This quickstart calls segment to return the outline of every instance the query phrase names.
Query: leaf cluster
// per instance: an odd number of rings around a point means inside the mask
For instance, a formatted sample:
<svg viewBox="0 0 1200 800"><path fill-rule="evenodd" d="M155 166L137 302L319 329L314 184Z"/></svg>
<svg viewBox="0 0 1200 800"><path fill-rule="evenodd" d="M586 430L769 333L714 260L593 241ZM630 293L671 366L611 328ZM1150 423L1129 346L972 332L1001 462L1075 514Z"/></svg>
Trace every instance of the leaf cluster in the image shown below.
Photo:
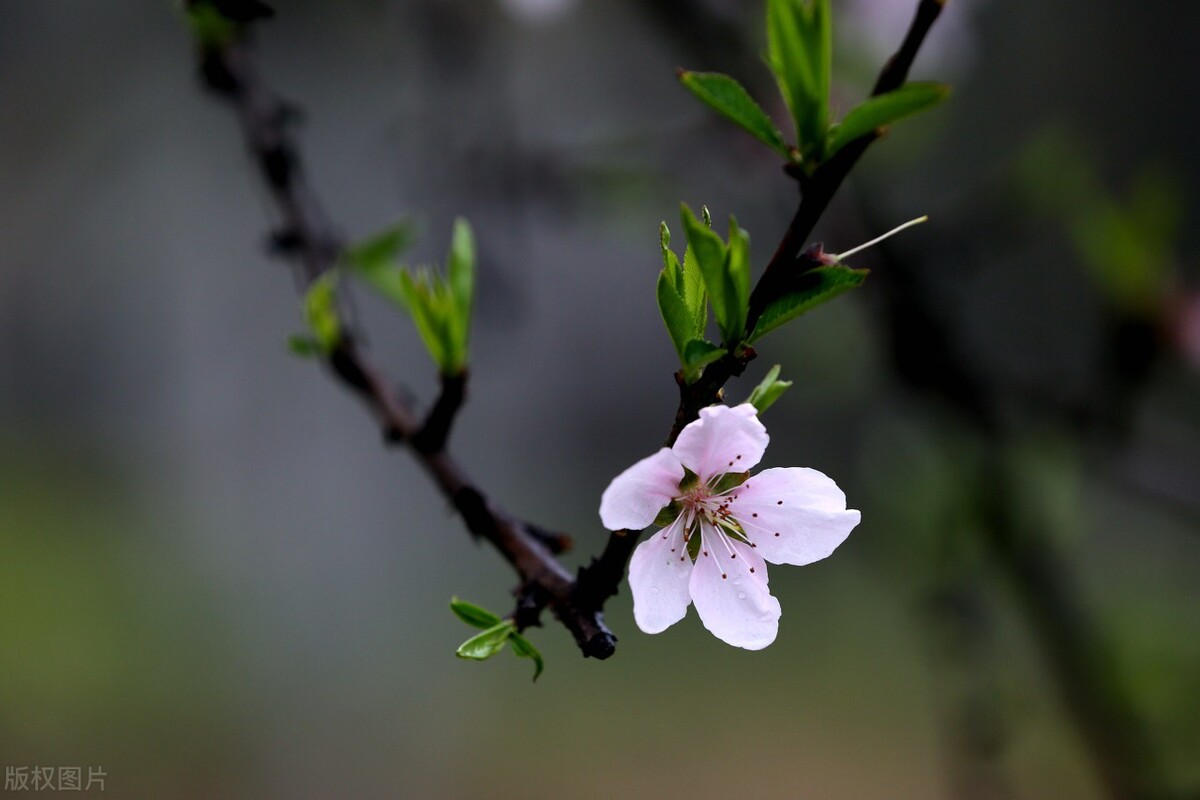
<svg viewBox="0 0 1200 800"><path fill-rule="evenodd" d="M679 80L703 102L789 161L809 173L852 141L940 103L948 94L948 87L938 83L913 82L863 101L838 122L831 120L830 103L832 52L832 15L829 0L767 0L767 60L794 126L795 143L788 143L777 125L737 80L725 74L680 70Z"/></svg>
<svg viewBox="0 0 1200 800"><path fill-rule="evenodd" d="M540 653L524 636L517 632L516 624L512 618L503 618L478 606L455 597L451 599L450 608L464 623L483 630L460 645L456 652L457 657L474 660L485 660L499 653L506 645L510 645L514 654L518 657L532 659L535 669L533 680L537 680L544 668L544 661Z"/></svg>

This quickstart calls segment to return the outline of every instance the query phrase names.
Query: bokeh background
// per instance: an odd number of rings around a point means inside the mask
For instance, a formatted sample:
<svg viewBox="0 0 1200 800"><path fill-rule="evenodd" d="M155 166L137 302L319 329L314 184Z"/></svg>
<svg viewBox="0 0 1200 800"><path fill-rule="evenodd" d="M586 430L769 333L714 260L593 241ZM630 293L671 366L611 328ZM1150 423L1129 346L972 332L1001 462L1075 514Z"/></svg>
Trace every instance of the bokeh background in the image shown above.
<svg viewBox="0 0 1200 800"><path fill-rule="evenodd" d="M656 638L636 631L626 592L608 606L620 649L610 662L583 661L560 626L531 631L549 666L535 685L529 663L505 655L480 665L452 656L469 631L447 609L453 594L505 612L514 578L493 552L472 543L411 459L386 449L362 409L313 364L288 354L285 338L302 327L293 277L264 247L274 216L229 111L201 91L181 9L166 0L0 3L0 766L102 766L108 795L123 797L690 798L1193 797L1200 786L1200 278L1191 231L1196 230L1199 5L952 0L913 73L955 84L950 104L898 127L866 157L816 233L837 252L923 212L933 221L854 261L875 271L865 287L767 338L735 401L775 362L796 384L764 418L772 435L768 465L812 465L836 477L865 521L830 560L771 572L784 612L779 641L759 654L726 648L690 618ZM674 356L654 303L659 220L677 226L679 201L739 216L761 269L794 210L795 190L770 153L712 115L675 83L676 65L733 72L784 120L761 62L762 5L718 0L358 0L333 4L284 0L256 39L266 80L302 107L306 166L340 231L357 238L407 216L424 230L413 260L440 260L455 215L471 219L481 248L471 398L453 437L456 455L502 505L576 538L575 565L603 546L597 501L609 478L660 443L675 411ZM913 0L835 0L839 107L850 108L905 30ZM421 399L432 397L434 372L407 322L364 293L357 299L376 357Z"/></svg>

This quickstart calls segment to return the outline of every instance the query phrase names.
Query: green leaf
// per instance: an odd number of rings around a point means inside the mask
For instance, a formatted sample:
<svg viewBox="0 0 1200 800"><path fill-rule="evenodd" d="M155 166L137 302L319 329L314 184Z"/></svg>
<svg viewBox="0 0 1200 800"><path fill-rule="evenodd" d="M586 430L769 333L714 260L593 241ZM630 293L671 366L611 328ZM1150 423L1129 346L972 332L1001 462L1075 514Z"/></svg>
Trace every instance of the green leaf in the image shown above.
<svg viewBox="0 0 1200 800"><path fill-rule="evenodd" d="M719 347L704 339L696 338L687 342L684 348L683 359L685 370L688 374L688 382L693 382L703 368L709 364L721 358L726 352L725 348Z"/></svg>
<svg viewBox="0 0 1200 800"><path fill-rule="evenodd" d="M313 339L322 354L329 354L337 345L341 336L341 327L337 312L336 287L338 276L336 272L329 271L322 274L311 282L305 294L303 307L305 319L313 335Z"/></svg>
<svg viewBox="0 0 1200 800"><path fill-rule="evenodd" d="M450 360L460 369L467 364L469 334L474 287L475 247L472 230L465 219L459 218L454 223L450 250L447 257L447 283L449 292L453 300L451 322Z"/></svg>
<svg viewBox="0 0 1200 800"><path fill-rule="evenodd" d="M236 38L238 31L237 23L225 17L213 6L205 1L187 5L186 13L189 25L195 38L203 47L216 49L226 46Z"/></svg>
<svg viewBox="0 0 1200 800"><path fill-rule="evenodd" d="M470 638L458 647L456 655L461 658L480 660L486 660L503 649L509 638L515 631L514 623L510 620L505 620Z"/></svg>
<svg viewBox="0 0 1200 800"><path fill-rule="evenodd" d="M415 271L403 270L399 273L401 297L428 352L442 371L448 373L453 372L453 365L450 359L449 338L446 322L444 292L438 290L439 281L429 268L420 268Z"/></svg>
<svg viewBox="0 0 1200 800"><path fill-rule="evenodd" d="M772 367L763 380L751 393L746 402L753 404L759 415L763 414L770 406L774 404L785 391L792 385L792 381L782 381L778 380L782 368L777 364Z"/></svg>
<svg viewBox="0 0 1200 800"><path fill-rule="evenodd" d="M401 220L378 233L354 243L344 252L344 258L353 269L369 273L378 269L395 266L398 258L412 244L416 237L414 224L407 220Z"/></svg>
<svg viewBox="0 0 1200 800"><path fill-rule="evenodd" d="M792 157L790 150L777 126L741 85L731 77L717 73L704 73L681 70L678 76L683 85L710 107L786 158Z"/></svg>
<svg viewBox="0 0 1200 800"><path fill-rule="evenodd" d="M539 651L522 635L514 632L510 637L510 642L512 647L512 651L519 657L533 659L535 666L535 672L532 680L536 681L544 669L544 661Z"/></svg>
<svg viewBox="0 0 1200 800"><path fill-rule="evenodd" d="M772 302L762 313L748 341L752 343L770 331L845 292L862 284L869 271L864 269L854 269L839 264L814 268L802 274L797 281L798 287Z"/></svg>
<svg viewBox="0 0 1200 800"><path fill-rule="evenodd" d="M696 335L692 317L684 299L677 292L667 269L664 269L660 274L657 282L656 291L658 306L668 332L682 363L686 365L685 345Z"/></svg>
<svg viewBox="0 0 1200 800"><path fill-rule="evenodd" d="M749 288L749 269L747 259L748 237L731 221L731 247L727 247L720 237L697 219L685 203L682 207L682 217L690 249L693 252L725 343L729 345L740 339L745 325Z"/></svg>
<svg viewBox="0 0 1200 800"><path fill-rule="evenodd" d="M826 156L830 156L852 141L881 127L889 125L905 117L930 108L942 102L949 94L949 87L943 84L928 82L913 82L881 95L869 98L849 112L841 122L830 127Z"/></svg>
<svg viewBox="0 0 1200 800"><path fill-rule="evenodd" d="M502 622L499 616L476 605L453 596L449 604L452 612L467 624L479 628L490 628Z"/></svg>
<svg viewBox="0 0 1200 800"><path fill-rule="evenodd" d="M294 334L288 338L287 343L289 350L295 355L305 358L318 358L325 354L320 345L313 337L300 334Z"/></svg>
<svg viewBox="0 0 1200 800"><path fill-rule="evenodd" d="M731 344L741 339L745 331L751 287L749 245L749 233L738 226L736 219L731 214L729 222L729 236L725 268L725 274L731 296L729 330L723 330L726 343Z"/></svg>
<svg viewBox="0 0 1200 800"><path fill-rule="evenodd" d="M768 63L775 75L778 85L795 123L799 149L804 160L815 163L822 159L828 116L832 54L832 18L829 0L767 0Z"/></svg>

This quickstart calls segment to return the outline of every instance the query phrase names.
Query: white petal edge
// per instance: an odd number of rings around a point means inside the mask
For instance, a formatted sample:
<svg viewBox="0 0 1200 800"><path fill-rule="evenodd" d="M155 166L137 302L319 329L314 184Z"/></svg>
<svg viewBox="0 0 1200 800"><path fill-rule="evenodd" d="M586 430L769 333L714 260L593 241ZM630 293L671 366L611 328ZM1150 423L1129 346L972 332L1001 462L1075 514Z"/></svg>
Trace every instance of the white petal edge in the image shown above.
<svg viewBox="0 0 1200 800"><path fill-rule="evenodd" d="M740 524L759 555L769 562L778 564L805 565L828 557L849 535L862 519L859 510L847 509L845 495L833 480L821 472L808 468L771 468L751 477L733 492L729 505L730 513Z"/></svg>
<svg viewBox="0 0 1200 800"><path fill-rule="evenodd" d="M749 546L715 532L711 526L705 525L701 550L696 560L689 584L690 595L704 627L719 639L731 645L749 650L761 650L776 639L781 611L778 600L769 593L766 564Z"/></svg>
<svg viewBox="0 0 1200 800"><path fill-rule="evenodd" d="M633 598L635 622L642 631L649 634L659 633L684 618L690 605L689 580L694 567L691 559L687 556L681 517L666 528L655 532L635 549L629 565L629 582Z"/></svg>
<svg viewBox="0 0 1200 800"><path fill-rule="evenodd" d="M663 508L667 506L678 493L679 484L684 475L684 470L678 459L669 448L664 447L656 453L637 462L613 479L602 495L600 507L600 514L603 525L610 530L640 530L648 526Z"/></svg>
<svg viewBox="0 0 1200 800"><path fill-rule="evenodd" d="M719 474L746 472L759 463L769 442L769 437L753 405L746 403L735 407L716 405L701 409L698 419L688 424L679 435L672 449L679 461L704 481Z"/></svg>

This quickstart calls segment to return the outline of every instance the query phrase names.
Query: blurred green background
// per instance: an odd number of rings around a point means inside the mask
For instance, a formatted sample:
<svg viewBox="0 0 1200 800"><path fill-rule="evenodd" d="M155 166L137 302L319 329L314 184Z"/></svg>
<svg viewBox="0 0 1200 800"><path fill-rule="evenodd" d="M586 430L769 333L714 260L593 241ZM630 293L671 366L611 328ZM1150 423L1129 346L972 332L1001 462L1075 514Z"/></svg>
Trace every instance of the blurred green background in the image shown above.
<svg viewBox="0 0 1200 800"><path fill-rule="evenodd" d="M1200 274L1190 236L1197 224L1195 51L1200 5L951 0L913 75L955 84L950 104L899 127L869 153L816 233L836 252L924 212L932 222L855 261L875 271L864 288L766 339L735 401L776 361L796 384L768 414L768 465L814 465L839 481L864 522L831 560L770 575L784 610L778 642L759 654L730 649L704 632L694 616L656 638L635 630L626 592L608 606L619 652L608 662L584 661L559 625L529 632L548 662L537 685L525 660L457 661L452 651L470 632L447 609L452 594L504 612L514 578L494 553L473 544L408 456L388 451L354 400L284 345L301 323L292 277L264 251L273 216L230 113L201 92L181 11L170 2L62 0L0 4L0 626L0 766L103 766L107 793L119 797L789 798L1194 797L1200 786ZM761 269L794 210L795 191L770 154L696 103L674 80L674 67L727 70L768 99L760 4L712 0L360 0L336 4L282 0L257 39L266 80L303 107L307 167L339 228L357 238L409 214L424 227L414 258L440 259L455 215L471 219L481 248L471 394L453 448L481 485L511 511L574 534L579 565L605 542L596 509L608 479L659 444L675 412L674 356L654 303L660 219L676 227L679 201L739 216ZM851 108L905 30L913 0L835 0L840 108ZM434 372L409 324L366 295L357 298L378 359L424 400L434 391Z"/></svg>

